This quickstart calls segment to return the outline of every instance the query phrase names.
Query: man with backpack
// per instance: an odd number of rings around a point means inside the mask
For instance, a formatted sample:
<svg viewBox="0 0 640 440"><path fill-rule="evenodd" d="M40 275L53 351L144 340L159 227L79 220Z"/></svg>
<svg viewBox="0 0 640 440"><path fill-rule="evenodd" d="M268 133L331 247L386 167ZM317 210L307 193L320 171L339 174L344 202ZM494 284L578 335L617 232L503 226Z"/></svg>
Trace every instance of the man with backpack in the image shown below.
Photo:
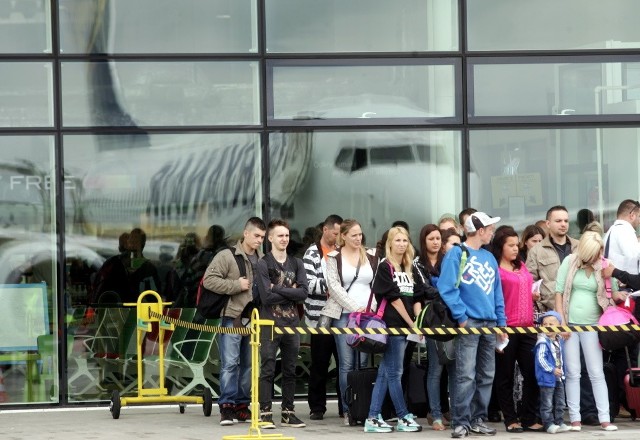
<svg viewBox="0 0 640 440"><path fill-rule="evenodd" d="M289 224L282 219L273 219L268 226L268 239L273 249L258 262L257 269L258 290L260 297L260 317L273 320L276 327L298 327L299 317L297 305L305 300L308 294L307 279L303 263L300 259L287 255L287 247L289 243ZM276 364L276 355L280 352L282 375L281 425L300 428L307 426L294 413L294 400L296 380L296 366L300 344L300 337L298 333L278 335L266 331L261 333L260 350L261 366L259 386L260 415L263 429L274 429L272 406L272 396Z"/></svg>
<svg viewBox="0 0 640 440"><path fill-rule="evenodd" d="M451 311L453 318L461 328L476 328L502 326L506 325L504 302L497 261L493 255L481 247L491 242L499 217L490 217L482 212L476 212L467 217L465 224L467 238L464 244L468 251L468 258L461 273L461 260L465 254L460 247L454 247L444 257L437 286L442 298ZM470 433L481 435L496 435L496 430L485 425L495 371L495 353L496 335L460 335L455 339L456 375L455 391L452 404L453 408L452 438L466 438ZM507 335L499 335L501 340Z"/></svg>
<svg viewBox="0 0 640 440"><path fill-rule="evenodd" d="M233 249L225 249L217 254L205 272L202 284L209 291L230 296L221 313L221 326L229 328L246 325L241 315L246 306L253 300L252 289L258 261L262 256L261 248L266 232L265 222L257 217L252 217L246 222L242 237ZM218 401L221 414L220 425L232 425L238 421L250 421L251 415L249 408L251 383L251 358L250 341L248 337L241 335L220 333L219 346L221 364L220 379L220 395ZM241 256L246 267L241 270L238 266L237 256ZM240 276L243 272L247 276Z"/></svg>

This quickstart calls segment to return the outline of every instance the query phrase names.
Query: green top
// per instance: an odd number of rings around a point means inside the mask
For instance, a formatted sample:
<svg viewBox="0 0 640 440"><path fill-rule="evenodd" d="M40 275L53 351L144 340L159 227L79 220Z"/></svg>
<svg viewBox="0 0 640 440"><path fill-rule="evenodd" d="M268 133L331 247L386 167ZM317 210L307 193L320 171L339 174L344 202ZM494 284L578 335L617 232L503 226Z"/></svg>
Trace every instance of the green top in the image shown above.
<svg viewBox="0 0 640 440"><path fill-rule="evenodd" d="M597 284L595 276L593 272L588 278L584 269L577 269L573 282L569 302L569 309L567 313L570 324L581 325L596 325L603 312L597 301ZM570 258L565 258L558 270L556 281L556 292L563 294L566 278L569 270ZM616 280L612 278L612 286L613 290L617 290L617 284Z"/></svg>

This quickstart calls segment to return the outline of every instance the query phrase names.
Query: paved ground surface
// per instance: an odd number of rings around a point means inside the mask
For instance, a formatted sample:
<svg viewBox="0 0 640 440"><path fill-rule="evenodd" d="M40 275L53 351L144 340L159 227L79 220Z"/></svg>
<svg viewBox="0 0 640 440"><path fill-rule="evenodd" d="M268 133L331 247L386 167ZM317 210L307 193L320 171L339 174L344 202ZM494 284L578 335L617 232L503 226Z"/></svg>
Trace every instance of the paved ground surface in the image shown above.
<svg viewBox="0 0 640 440"><path fill-rule="evenodd" d="M239 435L248 434L250 425L243 423L228 427L220 427L218 408L214 406L212 417L204 417L201 406L192 405L187 407L185 414L180 414L177 406L130 406L124 407L118 420L113 419L107 407L95 408L41 410L10 410L0 411L0 439L5 440L27 439L32 440L46 439L83 440L106 439L112 440L155 439L174 439L195 440L220 439L226 435ZM391 439L410 438L449 439L451 431L435 432L428 428L426 419L418 419L426 427L422 433L363 434L362 427L346 427L338 417L336 404L331 405L324 421L309 421L307 404L297 403L297 413L307 424L307 428L281 428L263 431L264 434L280 434L298 439L315 440L329 436L334 440L352 440L356 438L378 439L382 438ZM582 432L556 434L563 440L576 439L640 439L640 421L631 422L628 418L616 422L620 430L615 432L605 432L596 427L584 427ZM491 424L499 430L496 439L525 439L548 438L549 434L537 433L507 434L502 424Z"/></svg>

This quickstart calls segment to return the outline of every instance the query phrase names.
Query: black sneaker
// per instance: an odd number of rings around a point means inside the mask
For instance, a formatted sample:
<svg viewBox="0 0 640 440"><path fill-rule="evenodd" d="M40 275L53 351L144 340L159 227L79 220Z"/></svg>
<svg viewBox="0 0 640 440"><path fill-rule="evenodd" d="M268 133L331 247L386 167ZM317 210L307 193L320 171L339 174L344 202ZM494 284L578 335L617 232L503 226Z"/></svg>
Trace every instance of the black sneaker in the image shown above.
<svg viewBox="0 0 640 440"><path fill-rule="evenodd" d="M264 412L261 412L260 417L260 422L259 426L264 429L274 429L277 427L276 426L273 422L273 417L272 412L268 411Z"/></svg>
<svg viewBox="0 0 640 440"><path fill-rule="evenodd" d="M251 420L251 412L246 404L240 404L235 406L235 419L237 419L239 423L240 422L250 422Z"/></svg>
<svg viewBox="0 0 640 440"><path fill-rule="evenodd" d="M297 417L293 411L289 411L283 410L282 413L281 423L283 426L287 426L291 427L300 428L306 427L306 424Z"/></svg>
<svg viewBox="0 0 640 440"><path fill-rule="evenodd" d="M489 427L482 421L478 421L470 427L470 431L475 434L482 435L495 435L497 431L493 428Z"/></svg>
<svg viewBox="0 0 640 440"><path fill-rule="evenodd" d="M453 431L451 435L452 438L464 438L469 436L469 431L467 427L463 426L458 426L453 429Z"/></svg>
<svg viewBox="0 0 640 440"><path fill-rule="evenodd" d="M320 411L310 412L310 419L313 420L323 420L324 413Z"/></svg>
<svg viewBox="0 0 640 440"><path fill-rule="evenodd" d="M232 425L236 423L234 419L235 413L234 406L230 404L223 404L220 409L221 418L220 421L220 425L225 426Z"/></svg>

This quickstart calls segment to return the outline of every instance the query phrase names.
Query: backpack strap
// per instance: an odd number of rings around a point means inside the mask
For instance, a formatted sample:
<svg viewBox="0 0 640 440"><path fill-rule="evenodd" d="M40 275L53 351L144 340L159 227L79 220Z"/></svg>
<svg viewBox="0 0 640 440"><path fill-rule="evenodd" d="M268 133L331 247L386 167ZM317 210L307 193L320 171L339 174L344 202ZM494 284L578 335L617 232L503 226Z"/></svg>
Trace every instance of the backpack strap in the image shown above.
<svg viewBox="0 0 640 440"><path fill-rule="evenodd" d="M468 249L465 245L456 243L454 246L459 246L462 252L457 279L455 285L456 288L458 288L468 259L469 254L469 250Z"/></svg>
<svg viewBox="0 0 640 440"><path fill-rule="evenodd" d="M230 251L231 251L233 256L236 261L239 270L240 276L241 278L247 276L246 263L243 255L240 255L236 254L236 247L230 247Z"/></svg>

